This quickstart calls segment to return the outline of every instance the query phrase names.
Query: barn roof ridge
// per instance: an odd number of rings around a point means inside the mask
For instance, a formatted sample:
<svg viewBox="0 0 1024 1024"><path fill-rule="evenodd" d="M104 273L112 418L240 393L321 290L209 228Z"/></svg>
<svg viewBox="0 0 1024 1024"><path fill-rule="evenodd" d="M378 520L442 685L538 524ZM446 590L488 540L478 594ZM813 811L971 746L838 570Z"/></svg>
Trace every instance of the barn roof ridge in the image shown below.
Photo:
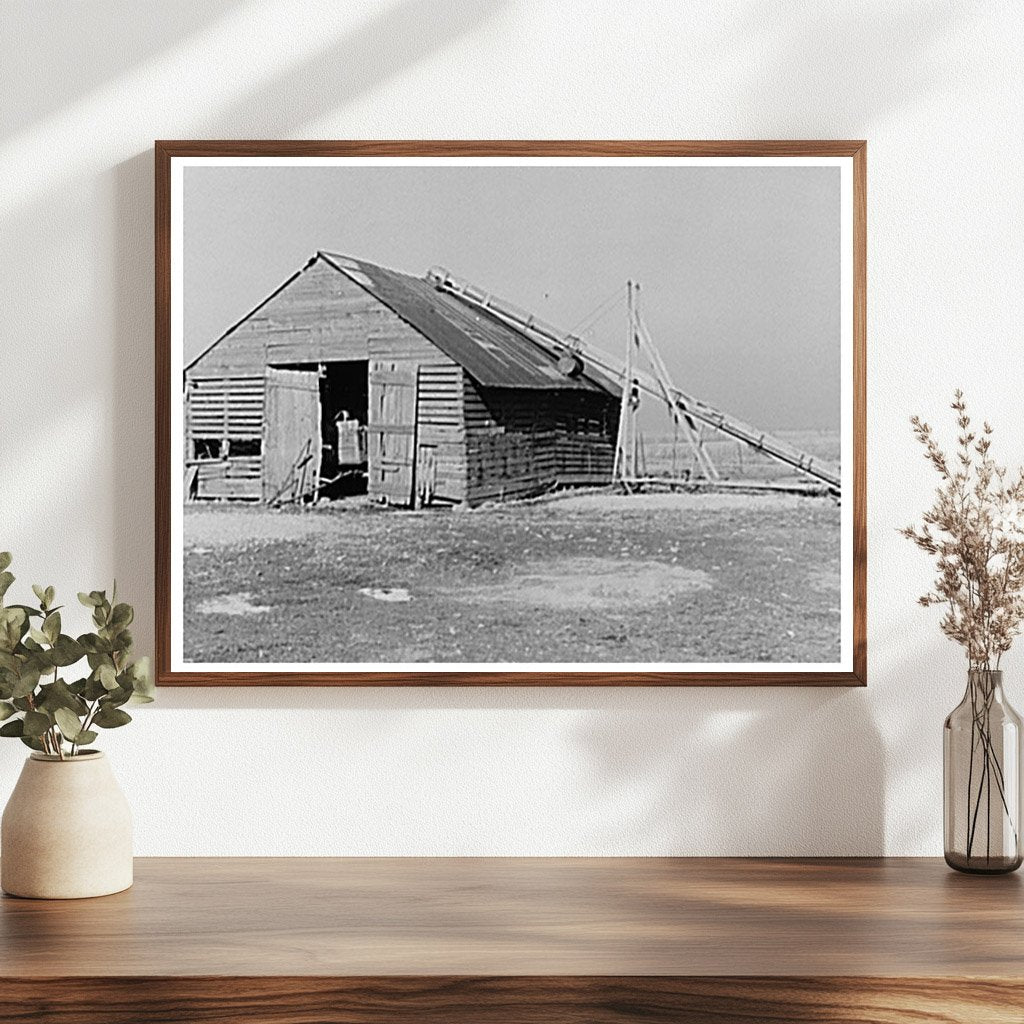
<svg viewBox="0 0 1024 1024"><path fill-rule="evenodd" d="M586 372L572 378L559 370L557 356L535 340L494 315L469 305L456 296L441 291L426 277L417 277L356 257L321 249L316 256L360 286L464 368L472 377L484 386L613 393L605 380L593 380Z"/></svg>

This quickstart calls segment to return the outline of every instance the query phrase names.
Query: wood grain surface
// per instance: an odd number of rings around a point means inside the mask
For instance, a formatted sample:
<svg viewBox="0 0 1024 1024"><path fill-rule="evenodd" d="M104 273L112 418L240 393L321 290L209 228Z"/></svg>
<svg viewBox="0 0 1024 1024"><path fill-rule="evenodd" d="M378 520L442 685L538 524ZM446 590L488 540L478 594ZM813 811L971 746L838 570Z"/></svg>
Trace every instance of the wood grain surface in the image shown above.
<svg viewBox="0 0 1024 1024"><path fill-rule="evenodd" d="M137 859L136 886L121 894L87 901L32 901L5 897L0 903L0 953L8 972L31 976L171 975L452 976L550 975L803 976L1024 976L1024 895L1019 874L981 878L953 873L937 859L799 860L793 859L473 858L255 858L165 859Z"/></svg>
<svg viewBox="0 0 1024 1024"><path fill-rule="evenodd" d="M603 1022L643 1021L774 1022L1020 1022L1024 1020L1024 893L1019 875L986 877L955 874L933 859L139 859L134 889L114 896L82 901L50 902L4 898L0 904L0 1020L113 1023L183 1020L286 1024L333 1022Z"/></svg>
<svg viewBox="0 0 1024 1024"><path fill-rule="evenodd" d="M779 685L784 686L866 686L866 289L866 149L864 140L193 140L162 140L155 142L155 417L156 463L155 486L156 671L159 685L210 686L679 686ZM170 412L173 390L181 385L171 380L171 162L174 157L329 157L333 156L506 157L851 157L853 165L853 486L850 501L853 514L853 671L833 672L750 671L674 673L655 670L641 673L605 672L455 672L449 673L366 671L346 673L317 671L283 672L172 672L170 659L171 609L170 459Z"/></svg>
<svg viewBox="0 0 1024 1024"><path fill-rule="evenodd" d="M97 979L68 978L60 981L4 979L0 984L0 1013L5 1024L173 1024L199 1022L214 1024L630 1024L944 1024L1019 1024L1023 1020L1021 986L1013 981L968 979L786 978L566 977L524 976L489 978L195 978L183 979L126 977Z"/></svg>

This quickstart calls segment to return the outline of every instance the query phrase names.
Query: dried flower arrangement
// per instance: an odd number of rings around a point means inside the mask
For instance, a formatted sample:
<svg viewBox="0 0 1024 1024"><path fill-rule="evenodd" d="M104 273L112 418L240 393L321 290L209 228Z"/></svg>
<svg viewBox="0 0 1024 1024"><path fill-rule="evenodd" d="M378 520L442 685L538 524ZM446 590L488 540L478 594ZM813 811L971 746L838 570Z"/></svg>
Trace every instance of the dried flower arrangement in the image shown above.
<svg viewBox="0 0 1024 1024"><path fill-rule="evenodd" d="M935 441L930 425L915 416L911 420L916 437L925 446L927 458L943 478L932 508L923 514L921 528L909 526L900 531L923 551L937 557L938 575L933 589L918 599L923 606L941 605L945 610L940 626L945 635L963 646L971 669L998 670L1001 657L1010 648L1024 621L1024 468L1008 483L1006 467L997 465L990 455L992 428L986 421L980 436L973 431L961 390L957 390L951 408L957 413L958 445L954 459L946 455Z"/></svg>
<svg viewBox="0 0 1024 1024"><path fill-rule="evenodd" d="M979 828L984 830L984 863L990 865L996 826L1019 847L1017 831L1018 808L1010 806L1016 790L1017 766L1005 763L1011 752L1002 726L994 726L994 704L999 699L1000 661L1021 631L1024 620L1024 468L1012 476L990 456L992 427L986 422L978 433L973 427L961 390L957 389L952 404L959 432L954 455L947 455L934 438L931 426L916 416L911 419L913 430L941 479L932 507L924 513L920 527L908 526L900 532L936 560L938 574L932 589L919 598L920 605L943 607L942 632L964 648L968 663L968 687L962 707L970 719L969 731L962 743L959 768L951 765L947 747L947 861L964 870L990 870L985 866L975 866L972 858L981 858ZM950 792L957 774L962 773L966 799L963 803ZM950 844L960 847L961 860L951 861ZM1006 817L1001 825L993 822L992 808ZM1013 770L1013 785L1008 787L1006 773ZM955 715L947 719L947 735ZM954 801L961 814L950 811Z"/></svg>

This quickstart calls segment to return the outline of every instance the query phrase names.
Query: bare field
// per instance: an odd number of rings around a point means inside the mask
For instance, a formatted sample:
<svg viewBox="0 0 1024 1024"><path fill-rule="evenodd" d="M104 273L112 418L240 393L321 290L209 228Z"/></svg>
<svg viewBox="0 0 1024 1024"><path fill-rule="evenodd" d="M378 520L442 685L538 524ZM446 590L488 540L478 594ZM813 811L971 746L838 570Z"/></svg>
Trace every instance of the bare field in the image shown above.
<svg viewBox="0 0 1024 1024"><path fill-rule="evenodd" d="M398 663L544 663L813 662L838 659L840 626L839 509L829 500L788 495L582 493L467 511L393 511L354 501L302 510L187 506L184 513L185 659L193 662Z"/></svg>

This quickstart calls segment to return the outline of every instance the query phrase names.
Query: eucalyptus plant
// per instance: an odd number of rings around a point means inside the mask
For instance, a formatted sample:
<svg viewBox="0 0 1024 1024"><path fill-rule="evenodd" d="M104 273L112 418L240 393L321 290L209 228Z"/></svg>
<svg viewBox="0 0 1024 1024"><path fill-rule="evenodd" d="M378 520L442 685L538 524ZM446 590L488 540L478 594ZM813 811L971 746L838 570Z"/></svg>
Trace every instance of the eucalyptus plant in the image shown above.
<svg viewBox="0 0 1024 1024"><path fill-rule="evenodd" d="M98 730L122 727L132 720L125 705L147 703L154 699L148 658L132 659L133 638L129 628L135 615L131 605L117 601L116 580L109 599L104 590L78 594L78 600L91 611L95 631L72 637L62 631L61 609L52 586L32 586L38 605L5 604L5 596L15 578L8 570L12 560L9 552L0 552L0 722L0 736L18 738L30 748L65 760L98 738ZM85 667L74 669L84 661L89 672L71 683L64 677L83 672Z"/></svg>

